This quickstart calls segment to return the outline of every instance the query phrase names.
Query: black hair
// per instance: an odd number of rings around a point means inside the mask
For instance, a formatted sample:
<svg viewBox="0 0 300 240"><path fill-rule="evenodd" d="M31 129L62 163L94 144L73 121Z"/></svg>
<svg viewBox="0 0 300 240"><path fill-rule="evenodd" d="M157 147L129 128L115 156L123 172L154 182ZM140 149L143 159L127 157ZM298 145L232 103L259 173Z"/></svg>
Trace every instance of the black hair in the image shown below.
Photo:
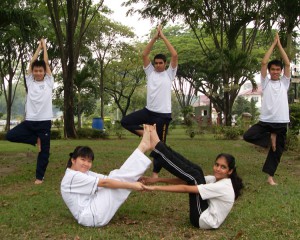
<svg viewBox="0 0 300 240"><path fill-rule="evenodd" d="M281 69L282 70L283 69L283 65L282 61L276 59L271 61L270 61L267 66L267 67L270 72L271 65L279 66Z"/></svg>
<svg viewBox="0 0 300 240"><path fill-rule="evenodd" d="M155 54L154 61L156 59L160 59L164 61L165 64L167 60L166 55L162 54L157 54L156 56Z"/></svg>
<svg viewBox="0 0 300 240"><path fill-rule="evenodd" d="M72 153L69 154L69 158L70 157L67 164L67 168L71 168L72 164L72 159L76 159L78 157L85 157L91 159L93 162L94 158L94 154L91 148L86 146L77 146Z"/></svg>
<svg viewBox="0 0 300 240"><path fill-rule="evenodd" d="M241 190L244 186L242 180L238 175L236 169L236 162L234 157L230 154L224 153L220 153L216 158L216 160L222 157L224 157L225 158L227 163L230 170L233 170L229 177L231 180L235 194L235 199L237 199L241 194Z"/></svg>
<svg viewBox="0 0 300 240"><path fill-rule="evenodd" d="M31 68L32 72L33 70L33 68L36 67L43 67L46 72L46 64L44 60L36 60L32 63Z"/></svg>

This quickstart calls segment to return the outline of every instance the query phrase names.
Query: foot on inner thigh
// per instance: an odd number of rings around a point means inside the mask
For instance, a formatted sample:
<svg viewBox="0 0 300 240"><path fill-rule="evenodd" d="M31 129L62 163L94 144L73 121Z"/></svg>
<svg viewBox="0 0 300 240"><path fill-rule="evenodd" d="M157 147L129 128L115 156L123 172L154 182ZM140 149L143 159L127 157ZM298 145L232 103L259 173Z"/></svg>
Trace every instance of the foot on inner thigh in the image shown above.
<svg viewBox="0 0 300 240"><path fill-rule="evenodd" d="M271 133L271 146L273 151L275 152L276 150L276 141L277 135L275 133Z"/></svg>
<svg viewBox="0 0 300 240"><path fill-rule="evenodd" d="M274 180L272 176L268 176L268 180L267 181L269 184L275 186L273 185L278 185Z"/></svg>

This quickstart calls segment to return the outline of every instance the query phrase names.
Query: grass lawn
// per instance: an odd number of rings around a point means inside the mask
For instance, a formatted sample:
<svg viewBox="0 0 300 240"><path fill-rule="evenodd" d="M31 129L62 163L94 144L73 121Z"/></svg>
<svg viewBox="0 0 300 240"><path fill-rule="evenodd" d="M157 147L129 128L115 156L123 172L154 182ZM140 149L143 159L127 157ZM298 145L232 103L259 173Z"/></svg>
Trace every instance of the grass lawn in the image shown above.
<svg viewBox="0 0 300 240"><path fill-rule="evenodd" d="M63 176L69 153L78 145L88 145L94 150L96 157L94 161L92 170L107 174L113 169L118 168L139 143L139 138L128 133L125 139L120 140L113 136L106 140L55 140L51 142L51 154L45 181L42 185L34 185L37 149L29 145L10 143L6 141L0 141L0 188L0 239L78 239L82 240L101 239L273 239L300 239L300 154L293 152L285 152L274 179L280 184L272 187L266 183L266 175L260 171L268 151L253 146L241 140L215 140L213 135L197 135L193 140L184 134L184 129L173 129L168 136L168 145L194 162L201 164L206 174L211 174L214 160L217 154L221 152L227 152L232 154L237 158L238 172L244 181L245 187L242 195L236 202L233 209L221 227L217 230L203 230L195 228L189 223L188 204L188 194L153 192L133 192L108 225L101 228L89 228L81 226L76 222L62 200L60 193L60 182ZM162 169L161 176L170 176L166 171ZM146 174L151 175L151 168Z"/></svg>

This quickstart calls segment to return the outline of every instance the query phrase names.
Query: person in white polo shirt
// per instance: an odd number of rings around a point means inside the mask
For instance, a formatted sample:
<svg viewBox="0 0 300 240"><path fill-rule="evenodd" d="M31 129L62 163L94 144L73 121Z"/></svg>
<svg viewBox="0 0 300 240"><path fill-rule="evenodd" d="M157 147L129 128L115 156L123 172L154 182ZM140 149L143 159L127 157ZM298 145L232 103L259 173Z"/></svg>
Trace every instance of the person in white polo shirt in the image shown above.
<svg viewBox="0 0 300 240"><path fill-rule="evenodd" d="M249 142L256 145L267 148L269 147L269 151L263 167L262 171L268 174L267 182L271 185L278 185L274 180L274 176L280 161L284 149L288 123L290 122L289 117L288 97L287 93L290 85L290 62L281 44L278 34L277 32L273 42L263 59L261 65L261 81L263 93L262 106L259 122L255 124L245 132L243 136L245 141ZM280 60L273 60L268 63L270 57L276 45L284 62L284 66ZM284 69L283 77L281 75L282 69ZM268 75L267 71L269 71L270 78Z"/></svg>
<svg viewBox="0 0 300 240"><path fill-rule="evenodd" d="M35 184L39 184L43 183L44 177L49 160L50 150L50 144L51 122L53 116L52 107L52 92L54 85L54 81L48 61L48 56L46 44L44 39L41 39L39 43L38 47L31 60L26 78L27 93L25 109L25 120L11 130L7 132L6 139L12 142L23 143L38 146L39 150L36 167L36 175ZM43 60L37 60L41 50L43 51Z"/></svg>
<svg viewBox="0 0 300 240"><path fill-rule="evenodd" d="M139 136L143 136L143 129L142 124L156 124L159 138L165 143L169 124L172 119L171 116L171 96L172 82L175 78L177 70L178 60L177 52L163 33L160 25L159 25L156 33L144 49L143 54L143 65L147 80L147 100L146 107L130 114L122 118L121 125L126 129ZM162 39L171 55L171 60L168 68L166 70L167 60L165 54L158 54L154 56L154 66L151 62L149 56L152 48L154 44L158 39ZM157 177L162 167L158 161L154 158L153 163L153 176Z"/></svg>
<svg viewBox="0 0 300 240"><path fill-rule="evenodd" d="M94 153L89 147L83 146L79 146L75 148L74 152L70 154L70 158L68 162L66 171L61 183L61 193L64 201L74 217L81 225L92 227L102 227L109 223L121 205L125 202L132 190L143 190L143 184L136 181L141 177L151 164L151 161L144 153L150 149L150 137L149 126L145 125L143 137L138 147L129 157L120 168L112 171L107 176L90 171L94 157Z"/></svg>

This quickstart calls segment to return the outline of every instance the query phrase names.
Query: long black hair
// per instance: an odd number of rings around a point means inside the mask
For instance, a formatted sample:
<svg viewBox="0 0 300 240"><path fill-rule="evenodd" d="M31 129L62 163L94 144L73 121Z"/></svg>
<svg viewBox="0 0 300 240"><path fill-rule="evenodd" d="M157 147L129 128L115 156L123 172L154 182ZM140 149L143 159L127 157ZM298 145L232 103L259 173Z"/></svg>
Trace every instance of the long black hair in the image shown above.
<svg viewBox="0 0 300 240"><path fill-rule="evenodd" d="M235 199L237 199L241 194L241 190L244 186L242 180L238 175L236 169L236 162L234 157L230 154L224 153L220 153L216 158L216 160L222 157L223 157L226 159L228 166L230 170L233 170L229 177L231 180L235 194Z"/></svg>
<svg viewBox="0 0 300 240"><path fill-rule="evenodd" d="M78 157L86 157L92 160L93 162L94 158L94 154L91 148L87 146L77 146L72 153L69 154L69 158L70 157L67 163L67 168L71 168L72 164L72 159L76 159Z"/></svg>

